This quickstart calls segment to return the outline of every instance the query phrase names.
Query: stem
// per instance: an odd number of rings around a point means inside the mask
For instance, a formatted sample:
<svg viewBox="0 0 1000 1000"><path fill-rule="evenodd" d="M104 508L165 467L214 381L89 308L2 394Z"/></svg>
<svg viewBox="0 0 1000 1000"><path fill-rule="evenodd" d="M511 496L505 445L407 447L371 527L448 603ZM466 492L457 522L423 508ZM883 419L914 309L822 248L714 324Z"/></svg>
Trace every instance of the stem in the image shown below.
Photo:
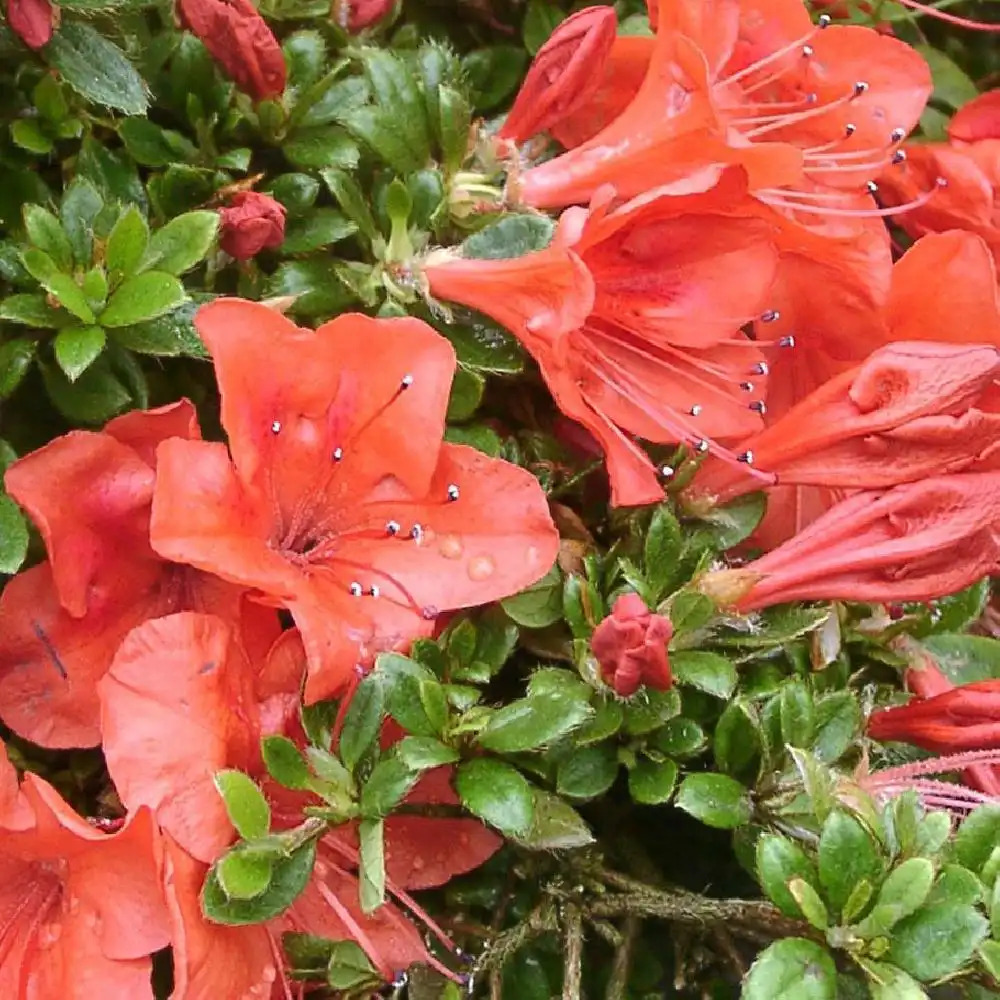
<svg viewBox="0 0 1000 1000"><path fill-rule="evenodd" d="M527 942L544 933L558 929L558 923L552 904L546 903L535 909L524 921L493 939L477 960L473 969L473 974L477 979L484 971L499 970Z"/></svg>
<svg viewBox="0 0 1000 1000"><path fill-rule="evenodd" d="M624 1000L626 992L631 965L633 951L640 927L640 919L635 916L628 916L623 923L621 943L615 952L613 959L605 995L605 1000Z"/></svg>
<svg viewBox="0 0 1000 1000"><path fill-rule="evenodd" d="M565 910L564 931L565 953L564 968L564 980L561 1000L580 1000L582 985L582 967L583 933L581 912L577 906L567 906Z"/></svg>

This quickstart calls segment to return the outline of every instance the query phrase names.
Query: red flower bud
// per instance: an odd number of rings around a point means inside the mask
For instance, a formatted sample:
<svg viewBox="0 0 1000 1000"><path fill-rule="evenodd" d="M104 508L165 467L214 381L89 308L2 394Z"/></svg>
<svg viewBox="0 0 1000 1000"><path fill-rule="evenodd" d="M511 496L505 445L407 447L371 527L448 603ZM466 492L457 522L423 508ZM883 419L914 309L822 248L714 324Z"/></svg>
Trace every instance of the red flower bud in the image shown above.
<svg viewBox="0 0 1000 1000"><path fill-rule="evenodd" d="M673 633L672 623L666 617L652 612L637 594L631 593L619 597L613 606L612 613L597 626L591 641L592 650L600 665L603 679L621 696L629 697L643 684L658 690L668 690L672 683L667 651L667 645Z"/></svg>
<svg viewBox="0 0 1000 1000"><path fill-rule="evenodd" d="M606 6L594 6L578 11L562 22L537 53L511 110L498 134L500 138L521 142L549 128L587 102L602 82L602 68L615 41L617 21L614 9Z"/></svg>
<svg viewBox="0 0 1000 1000"><path fill-rule="evenodd" d="M220 246L229 255L239 260L247 260L264 249L279 247L284 240L284 232L286 211L284 206L268 195L250 191L242 191L233 196L229 206L221 210Z"/></svg>
<svg viewBox="0 0 1000 1000"><path fill-rule="evenodd" d="M394 6L395 0L338 0L334 8L337 12L338 23L349 32L356 33L378 22L388 15Z"/></svg>
<svg viewBox="0 0 1000 1000"><path fill-rule="evenodd" d="M179 0L179 10L182 23L201 40L217 63L241 90L258 100L277 97L284 91L286 80L286 67L280 45L267 24L250 0Z"/></svg>
<svg viewBox="0 0 1000 1000"><path fill-rule="evenodd" d="M56 12L49 0L7 0L7 19L12 31L30 48L36 50L47 44L51 38L56 20Z"/></svg>

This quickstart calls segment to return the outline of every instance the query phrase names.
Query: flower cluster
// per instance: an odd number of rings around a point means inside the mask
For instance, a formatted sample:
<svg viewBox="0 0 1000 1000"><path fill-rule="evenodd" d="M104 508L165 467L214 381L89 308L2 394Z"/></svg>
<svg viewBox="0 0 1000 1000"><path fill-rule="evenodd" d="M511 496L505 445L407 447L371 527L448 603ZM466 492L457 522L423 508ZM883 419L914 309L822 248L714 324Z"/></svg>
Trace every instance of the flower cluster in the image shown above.
<svg viewBox="0 0 1000 1000"><path fill-rule="evenodd" d="M49 559L13 578L0 597L0 719L19 736L51 749L101 745L126 816L109 835L88 825L44 782L29 774L21 788L6 759L0 828L4 840L6 937L1 982L27 984L30 996L82 996L95 988L114 996L149 997L149 955L172 942L178 998L265 996L285 980L279 941L284 930L357 941L385 978L429 955L415 926L389 904L370 917L358 908L356 833L346 825L320 839L312 882L290 910L276 921L243 928L212 924L197 900L207 869L237 836L212 776L227 769L262 776L261 737L279 735L304 747L298 703L343 696L382 651L400 650L431 632L440 613L497 600L536 581L555 560L558 537L538 482L527 472L461 445L441 443L455 352L446 340L419 320L344 315L314 331L301 329L265 305L221 298L198 313L197 328L213 356L228 444L203 440L189 401L118 417L99 432L73 431L11 465L6 476L7 491L30 513L45 543ZM398 819L386 823L387 884L405 900L405 888L435 885L484 861L500 843L477 819ZM272 788L271 813L276 831L297 827L313 797ZM446 770L438 768L412 789L411 802L455 803ZM278 609L288 611L296 627L283 631ZM85 953L89 975L76 972Z"/></svg>

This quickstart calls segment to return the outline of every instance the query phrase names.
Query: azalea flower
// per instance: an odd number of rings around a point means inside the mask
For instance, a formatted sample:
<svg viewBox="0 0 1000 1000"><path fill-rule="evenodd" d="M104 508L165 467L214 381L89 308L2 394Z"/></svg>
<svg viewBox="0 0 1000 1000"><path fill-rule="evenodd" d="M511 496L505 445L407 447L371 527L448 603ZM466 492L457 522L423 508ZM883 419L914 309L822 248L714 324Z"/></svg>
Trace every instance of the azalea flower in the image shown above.
<svg viewBox="0 0 1000 1000"><path fill-rule="evenodd" d="M274 831L299 826L306 806L320 804L315 795L283 789L264 775L259 750L261 735L285 735L301 746L306 742L298 721L299 693L305 653L295 631L285 633L263 663L250 664L233 630L218 618L184 612L144 624L128 636L101 686L107 765L122 799L131 809L141 805L152 809L167 838L167 898L170 905L178 983L173 1000L213 1000L224 981L228 996L264 997L285 978L279 941L286 930L357 941L386 978L429 955L414 924L390 901L368 916L359 907L357 839L352 824L325 833L317 845L317 863L309 886L284 914L259 926L223 927L206 920L197 901L209 865L236 836L213 782L216 770L236 767L259 778L270 803ZM387 888L414 913L423 914L405 890L436 886L483 863L502 843L477 820L393 815L384 820ZM411 802L458 804L445 768L426 773L407 799Z"/></svg>
<svg viewBox="0 0 1000 1000"><path fill-rule="evenodd" d="M101 432L72 431L10 465L5 477L7 492L28 511L45 541L48 560L11 578L0 596L0 719L18 734L45 747L90 747L100 742L99 709L96 687L128 631L144 620L186 608L207 609L232 621L247 616L247 626L268 646L279 629L275 612L243 605L242 590L183 566L167 563L149 547L149 524L157 444L172 436L192 438L199 434L193 406L186 400L152 411L133 411L110 422Z"/></svg>
<svg viewBox="0 0 1000 1000"><path fill-rule="evenodd" d="M522 142L558 123L576 108L588 102L601 83L601 69L615 41L616 15L613 8L596 6L579 10L560 23L553 33L537 52L512 107L497 134L498 139Z"/></svg>
<svg viewBox="0 0 1000 1000"><path fill-rule="evenodd" d="M301 329L265 305L225 298L200 309L194 322L214 359L228 444L174 439L160 446L151 529L152 547L164 557L187 563L257 592L264 601L289 609L302 634L310 664L305 696L310 703L343 691L357 664L370 662L379 650L405 647L414 638L430 634L439 612L486 603L517 592L543 576L554 562L559 540L538 482L528 472L464 446L440 443L455 357L451 344L425 324L415 319L374 320L360 315L343 315L313 331Z"/></svg>
<svg viewBox="0 0 1000 1000"><path fill-rule="evenodd" d="M838 503L801 532L766 555L739 568L712 571L700 578L700 588L719 603L744 612L796 600L843 600L888 603L903 601L927 601L955 593L996 570L1000 562L1000 472L968 472L929 478L883 491L861 491Z"/></svg>
<svg viewBox="0 0 1000 1000"><path fill-rule="evenodd" d="M778 484L814 485L843 489L870 489L887 487L946 472L959 471L994 454L1000 437L1000 414L980 410L976 406L1000 375L1000 351L997 347L897 341L874 352L862 365L831 380L743 446L753 453L755 466L775 475ZM755 481L713 458L698 472L690 494L709 494L719 503L760 488Z"/></svg>
<svg viewBox="0 0 1000 1000"><path fill-rule="evenodd" d="M630 697L643 685L659 690L668 690L673 683L666 648L674 631L670 620L663 615L652 613L638 594L630 593L617 598L610 614L595 629L591 642L592 651L598 661L603 679L619 696Z"/></svg>
<svg viewBox="0 0 1000 1000"><path fill-rule="evenodd" d="M823 215L871 211L868 187L918 119L931 90L930 72L922 57L900 41L859 26L830 26L828 16L813 25L799 0L780 0L763 5L721 0L706 10L704 4L676 3L659 10L657 34L646 74L637 93L620 115L598 133L572 149L517 176L513 189L522 202L542 209L586 202L604 183L614 183L624 197L679 179L707 165L740 164L747 170L753 192L771 204Z"/></svg>
<svg viewBox="0 0 1000 1000"><path fill-rule="evenodd" d="M7 20L12 31L31 49L37 50L43 47L49 42L58 19L57 8L52 5L49 0L7 0L6 7Z"/></svg>
<svg viewBox="0 0 1000 1000"><path fill-rule="evenodd" d="M995 258L1000 259L1000 161L1000 89L980 95L958 111L948 125L949 141L906 145L906 162L896 169L883 175L879 181L883 199L888 206L913 201L914 194L931 178L942 177L947 183L933 199L898 217L898 224L913 237L953 229L963 229L980 236L990 248Z"/></svg>
<svg viewBox="0 0 1000 1000"><path fill-rule="evenodd" d="M160 887L161 848L151 814L143 808L132 813L118 832L110 835L99 831L76 814L52 786L34 774L27 774L19 789L15 769L0 748L0 996L14 1000L57 997L61 1000L92 1000L96 997L123 997L153 1000L150 955L168 943L168 928Z"/></svg>
<svg viewBox="0 0 1000 1000"><path fill-rule="evenodd" d="M572 209L563 214L551 247L514 259L465 259L448 251L430 255L422 269L432 296L479 309L512 331L535 358L559 408L598 439L607 458L614 505L653 503L664 496L657 468L623 430L653 442L684 442L701 453L714 447L733 462L737 458L714 442L734 438L761 427L759 396L767 369L763 354L738 331L747 322L764 314L777 259L769 227L763 220L734 218L714 211L715 194L702 194L719 176L711 171L696 182L653 191L616 207L610 187L599 192L588 210Z"/></svg>
<svg viewBox="0 0 1000 1000"><path fill-rule="evenodd" d="M269 195L252 191L240 191L233 196L229 205L221 210L219 245L224 251L237 260L248 260L264 249L279 247L284 242L286 209L282 204Z"/></svg>

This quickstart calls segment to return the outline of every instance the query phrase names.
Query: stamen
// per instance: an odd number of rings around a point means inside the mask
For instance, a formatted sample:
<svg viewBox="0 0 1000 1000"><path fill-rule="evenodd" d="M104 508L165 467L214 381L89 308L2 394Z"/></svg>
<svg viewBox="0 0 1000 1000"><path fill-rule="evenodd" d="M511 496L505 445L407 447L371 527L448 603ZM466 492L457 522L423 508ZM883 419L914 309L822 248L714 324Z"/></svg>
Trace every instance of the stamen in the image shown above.
<svg viewBox="0 0 1000 1000"><path fill-rule="evenodd" d="M795 337L792 335L787 335L780 338L777 342L777 346L781 348L793 348L795 345Z"/></svg>
<svg viewBox="0 0 1000 1000"><path fill-rule="evenodd" d="M878 184L874 180L870 180L866 182L866 189L868 193L874 196L879 192Z"/></svg>
<svg viewBox="0 0 1000 1000"><path fill-rule="evenodd" d="M363 587L359 582L355 581L349 585L348 591L351 595L357 598L361 597L363 594Z"/></svg>
<svg viewBox="0 0 1000 1000"><path fill-rule="evenodd" d="M896 165L905 162L907 158L907 154L905 150L901 149L897 149L893 154L891 158L891 164Z"/></svg>
<svg viewBox="0 0 1000 1000"><path fill-rule="evenodd" d="M805 35L772 52L753 63L719 81L721 85L736 83L790 54L807 46L809 41L820 31L826 28L831 20L828 15L821 15L817 24Z"/></svg>
<svg viewBox="0 0 1000 1000"><path fill-rule="evenodd" d="M695 417L699 416L702 411L703 407L699 404L695 404L690 408L689 412L691 416Z"/></svg>
<svg viewBox="0 0 1000 1000"><path fill-rule="evenodd" d="M811 58L815 53L813 46L807 44L802 46L802 56L805 58Z"/></svg>
<svg viewBox="0 0 1000 1000"><path fill-rule="evenodd" d="M410 531L409 536L413 541L419 545L423 539L423 529L422 525L415 522Z"/></svg>
<svg viewBox="0 0 1000 1000"><path fill-rule="evenodd" d="M400 387L402 390L406 390L413 384L414 380L414 376L411 374L405 374L401 380Z"/></svg>
<svg viewBox="0 0 1000 1000"><path fill-rule="evenodd" d="M877 218L892 217L921 207L931 200L937 191L947 186L947 180L940 177L935 181L935 187L923 193L909 202L896 206L881 208L846 208L795 202L786 199L793 198L807 198L815 200L826 200L826 196L812 194L785 189L761 189L756 196L759 200L773 207L795 212L808 213L834 217Z"/></svg>
<svg viewBox="0 0 1000 1000"><path fill-rule="evenodd" d="M754 391L754 387L753 383L748 381L743 382L739 383L739 387L742 391L750 393Z"/></svg>
<svg viewBox="0 0 1000 1000"><path fill-rule="evenodd" d="M381 592L379 587L375 584L371 584L369 590L369 595L373 598L378 598Z"/></svg>
<svg viewBox="0 0 1000 1000"><path fill-rule="evenodd" d="M331 457L334 462L340 462L343 458L344 453L342 448L338 446L333 451Z"/></svg>
<svg viewBox="0 0 1000 1000"><path fill-rule="evenodd" d="M906 137L906 130L900 127L898 127L893 129L890 135L890 141L894 143L901 141Z"/></svg>
<svg viewBox="0 0 1000 1000"><path fill-rule="evenodd" d="M765 362L762 361L755 364L752 370L754 374L764 376L769 374L769 365Z"/></svg>
<svg viewBox="0 0 1000 1000"><path fill-rule="evenodd" d="M391 520L386 523L385 530L387 535L392 536L397 536L401 529L400 525L397 521Z"/></svg>
<svg viewBox="0 0 1000 1000"><path fill-rule="evenodd" d="M737 461L744 463L748 465L753 465L754 457L752 450L747 450L737 456Z"/></svg>
<svg viewBox="0 0 1000 1000"><path fill-rule="evenodd" d="M675 470L672 466L666 465L662 465L658 471L660 476L665 479L671 478L675 474Z"/></svg>
<svg viewBox="0 0 1000 1000"><path fill-rule="evenodd" d="M447 488L447 497L449 502L453 502L458 500L460 495L459 487L455 484L450 484Z"/></svg>
<svg viewBox="0 0 1000 1000"><path fill-rule="evenodd" d="M695 451L700 454L704 454L708 452L710 447L709 441L705 439L700 439L695 442L693 446Z"/></svg>
<svg viewBox="0 0 1000 1000"><path fill-rule="evenodd" d="M748 408L762 415L764 415L767 411L766 403L762 400L758 400L750 403Z"/></svg>
<svg viewBox="0 0 1000 1000"><path fill-rule="evenodd" d="M778 310L768 310L760 315L760 321L766 323L770 323L779 319L781 314Z"/></svg>
<svg viewBox="0 0 1000 1000"><path fill-rule="evenodd" d="M270 429L272 433L277 434L281 431L282 425L280 421L274 420L271 425Z"/></svg>

